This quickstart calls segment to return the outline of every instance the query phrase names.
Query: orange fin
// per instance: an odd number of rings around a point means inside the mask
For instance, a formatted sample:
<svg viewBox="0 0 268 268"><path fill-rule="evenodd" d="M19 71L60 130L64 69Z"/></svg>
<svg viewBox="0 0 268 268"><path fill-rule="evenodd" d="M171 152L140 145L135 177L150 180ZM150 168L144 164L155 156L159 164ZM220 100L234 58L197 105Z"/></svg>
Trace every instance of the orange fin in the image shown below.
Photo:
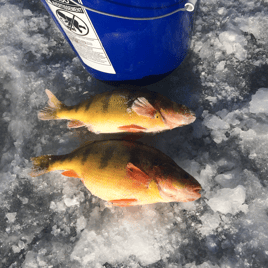
<svg viewBox="0 0 268 268"><path fill-rule="evenodd" d="M68 122L67 127L70 128L77 128L85 126L86 125L82 122L78 120L70 120L72 121Z"/></svg>
<svg viewBox="0 0 268 268"><path fill-rule="evenodd" d="M79 178L78 174L74 171L72 170L68 170L61 173L61 174L68 177L72 177Z"/></svg>
<svg viewBox="0 0 268 268"><path fill-rule="evenodd" d="M156 110L148 101L147 99L143 97L139 97L133 102L132 106L132 110L136 112L139 115L141 115L149 117L153 119L154 117L155 119Z"/></svg>
<svg viewBox="0 0 268 268"><path fill-rule="evenodd" d="M50 90L46 89L45 91L49 99L48 103L48 106L39 111L38 116L39 119L42 120L49 120L58 119L57 115L57 111L66 106L61 102L60 102Z"/></svg>
<svg viewBox="0 0 268 268"><path fill-rule="evenodd" d="M112 203L113 206L125 207L129 206L138 205L137 202L139 201L136 199L120 199L118 200L111 200L108 202Z"/></svg>
<svg viewBox="0 0 268 268"><path fill-rule="evenodd" d="M42 156L36 157L32 157L31 160L33 165L31 173L29 175L33 177L36 177L46 173L49 172L49 167L52 161L53 156L49 155L44 155Z"/></svg>
<svg viewBox="0 0 268 268"><path fill-rule="evenodd" d="M137 132L143 132L147 129L143 127L136 125L132 124L130 125L122 126L118 127L119 130L123 130L124 131L136 133Z"/></svg>
<svg viewBox="0 0 268 268"><path fill-rule="evenodd" d="M52 108L59 109L63 107L64 106L66 106L61 102L60 102L50 90L46 89L45 91L49 99L48 104L48 106Z"/></svg>
<svg viewBox="0 0 268 268"><path fill-rule="evenodd" d="M147 174L137 167L131 163L129 162L127 165L127 177L133 180L134 182L144 186L148 188L151 181L151 179Z"/></svg>

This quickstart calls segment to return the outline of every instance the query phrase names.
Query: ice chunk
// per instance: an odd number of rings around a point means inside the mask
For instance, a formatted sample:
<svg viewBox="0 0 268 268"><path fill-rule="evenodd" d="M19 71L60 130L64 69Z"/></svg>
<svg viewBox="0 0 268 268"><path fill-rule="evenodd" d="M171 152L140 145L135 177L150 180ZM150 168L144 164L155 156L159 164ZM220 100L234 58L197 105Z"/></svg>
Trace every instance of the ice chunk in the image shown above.
<svg viewBox="0 0 268 268"><path fill-rule="evenodd" d="M222 61L218 63L216 67L216 71L223 71L226 63L226 61Z"/></svg>
<svg viewBox="0 0 268 268"><path fill-rule="evenodd" d="M226 157L221 158L218 162L217 160L218 168L218 170L217 168L218 173L222 173L223 172L232 170L235 166L236 164L234 160L235 159L230 159Z"/></svg>
<svg viewBox="0 0 268 268"><path fill-rule="evenodd" d="M239 110L237 111L235 111L227 113L224 117L222 117L226 123L230 124L231 125L236 125L240 123L240 121L236 118L242 113ZM218 115L222 116L221 113Z"/></svg>
<svg viewBox="0 0 268 268"><path fill-rule="evenodd" d="M18 246L14 245L13 244L12 249L14 253L19 253L21 250Z"/></svg>
<svg viewBox="0 0 268 268"><path fill-rule="evenodd" d="M253 35L256 40L257 38L258 43L266 43L268 35L266 31L262 30L268 28L268 19L262 12L258 12L249 16L245 16L237 17L235 21L240 29L245 32L249 33ZM257 3L252 2L251 4L255 5Z"/></svg>
<svg viewBox="0 0 268 268"><path fill-rule="evenodd" d="M87 224L87 221L84 216L81 216L81 217L77 219L76 228L77 226L77 232L79 232L85 228Z"/></svg>
<svg viewBox="0 0 268 268"><path fill-rule="evenodd" d="M8 213L7 212L6 217L10 223L13 223L14 222L16 218L16 214L18 213L15 212L13 213Z"/></svg>
<svg viewBox="0 0 268 268"><path fill-rule="evenodd" d="M201 167L199 163L195 161L190 161L189 165L190 167L189 173L193 176L195 177L199 177L199 173L201 169Z"/></svg>
<svg viewBox="0 0 268 268"><path fill-rule="evenodd" d="M61 230L62 229L58 228L57 227L55 224L52 228L52 229L51 233L55 236L59 235L61 231Z"/></svg>
<svg viewBox="0 0 268 268"><path fill-rule="evenodd" d="M16 174L13 174L9 171L5 173L0 173L1 180L0 187L0 193L4 191L8 188L9 184L16 179ZM6 160L12 155L9 153L4 153L1 159L1 164L5 162L5 160Z"/></svg>
<svg viewBox="0 0 268 268"><path fill-rule="evenodd" d="M210 181L211 183L212 178L214 175L216 171L211 165L207 164L205 168L206 169L201 170L199 179L198 180L204 190L209 190L211 186Z"/></svg>
<svg viewBox="0 0 268 268"><path fill-rule="evenodd" d="M229 173L220 174L215 177L215 181L216 181L223 187L233 188L231 187L234 186L235 182L234 179L234 175L232 173L228 172Z"/></svg>
<svg viewBox="0 0 268 268"><path fill-rule="evenodd" d="M71 256L71 260L75 260L85 267L95 267L96 263L104 264L105 262L114 263L123 261L131 255L135 255L143 265L147 265L156 262L161 259L159 247L155 244L154 239L148 232L144 232L133 226L125 223L126 230L122 226L113 230L108 228L103 234L97 234L96 232L85 229L81 234L81 237L75 246Z"/></svg>
<svg viewBox="0 0 268 268"><path fill-rule="evenodd" d="M202 59L210 58L213 54L213 50L211 49L211 45L210 40L204 43L203 44L201 49L199 53L199 57Z"/></svg>
<svg viewBox="0 0 268 268"><path fill-rule="evenodd" d="M222 15L226 13L226 8L224 7L222 7L218 9L217 12L219 15Z"/></svg>
<svg viewBox="0 0 268 268"><path fill-rule="evenodd" d="M242 139L242 140L247 142L255 140L257 137L257 133L252 129L247 130L249 131L242 131L240 132L240 136Z"/></svg>
<svg viewBox="0 0 268 268"><path fill-rule="evenodd" d="M50 204L50 209L58 212L61 212L66 210L66 206L64 202L63 201L57 202L55 203L53 200Z"/></svg>
<svg viewBox="0 0 268 268"><path fill-rule="evenodd" d="M217 211L225 214L230 213L234 215L235 214L241 211L245 213L247 213L248 209L248 205L244 204L246 198L246 194L245 189L243 186L239 185L236 188L232 189L226 188L218 190L214 196L215 197L213 197L207 201L207 203L215 213Z"/></svg>
<svg viewBox="0 0 268 268"><path fill-rule="evenodd" d="M229 124L224 121L219 117L215 115L208 114L204 119L203 124L207 127L211 129L216 130L220 129L227 130L230 126Z"/></svg>
<svg viewBox="0 0 268 268"><path fill-rule="evenodd" d="M219 143L223 141L221 140L225 140L227 139L225 133L230 127L230 125L218 116L210 114L206 111L204 111L202 115L204 118L203 124L208 128L212 130L211 135L214 142Z"/></svg>
<svg viewBox="0 0 268 268"><path fill-rule="evenodd" d="M29 200L28 198L24 197L17 196L22 202L23 204L27 204Z"/></svg>
<svg viewBox="0 0 268 268"><path fill-rule="evenodd" d="M251 113L268 113L268 88L260 88L256 93L256 94L252 96L252 100L251 100L249 109Z"/></svg>
<svg viewBox="0 0 268 268"><path fill-rule="evenodd" d="M206 236L213 233L214 230L219 226L220 222L221 221L219 216L218 213L212 213L214 214L206 213L205 214L200 217L200 218L202 222L202 227L198 230L200 231L202 235Z"/></svg>
<svg viewBox="0 0 268 268"><path fill-rule="evenodd" d="M233 31L229 30L230 31L225 31L219 34L219 40L227 54L231 54L234 53L235 57L241 61L245 60L247 57L247 52L244 48L244 47L247 43L247 42L244 36Z"/></svg>
<svg viewBox="0 0 268 268"><path fill-rule="evenodd" d="M180 203L180 208L188 211L194 211L196 208L196 202L186 202L184 203Z"/></svg>
<svg viewBox="0 0 268 268"><path fill-rule="evenodd" d="M64 199L64 204L68 207L79 205L79 201L75 198L72 199L68 197L64 196L63 199L64 197L63 201Z"/></svg>
<svg viewBox="0 0 268 268"><path fill-rule="evenodd" d="M38 262L37 264L36 258L37 254L32 251L28 251L27 255L26 256L25 261L23 263L22 268L34 268L38 267Z"/></svg>
<svg viewBox="0 0 268 268"><path fill-rule="evenodd" d="M23 10L23 15L26 16L32 16L33 15L31 11L32 10L26 9Z"/></svg>

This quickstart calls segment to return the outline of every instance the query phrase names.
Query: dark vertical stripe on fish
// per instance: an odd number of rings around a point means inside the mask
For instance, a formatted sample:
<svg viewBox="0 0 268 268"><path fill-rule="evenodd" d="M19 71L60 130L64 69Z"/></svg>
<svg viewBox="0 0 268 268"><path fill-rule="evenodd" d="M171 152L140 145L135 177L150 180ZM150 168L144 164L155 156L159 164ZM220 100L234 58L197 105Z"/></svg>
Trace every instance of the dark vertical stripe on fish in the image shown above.
<svg viewBox="0 0 268 268"><path fill-rule="evenodd" d="M140 149L140 145L130 141L128 146L126 142L126 146L130 149L130 162L135 165L139 167L142 165L142 159L147 156L141 155L142 152L143 154L143 150Z"/></svg>
<svg viewBox="0 0 268 268"><path fill-rule="evenodd" d="M64 106L64 109L68 111L71 111L73 108L73 106Z"/></svg>
<svg viewBox="0 0 268 268"><path fill-rule="evenodd" d="M80 103L74 106L75 113L76 112L80 109L81 105L81 103Z"/></svg>
<svg viewBox="0 0 268 268"><path fill-rule="evenodd" d="M111 91L106 93L104 98L103 101L103 106L102 108L103 112L108 112L109 103L111 98L114 93L115 92Z"/></svg>
<svg viewBox="0 0 268 268"><path fill-rule="evenodd" d="M87 147L82 150L82 156L83 154L82 159L81 161L83 165L84 164L88 158L91 153L92 149L92 146L89 146Z"/></svg>
<svg viewBox="0 0 268 268"><path fill-rule="evenodd" d="M110 160L112 159L114 151L115 151L116 147L112 145L108 146L108 147L103 154L100 161L100 165L99 168L102 169L106 168L108 165Z"/></svg>
<svg viewBox="0 0 268 268"><path fill-rule="evenodd" d="M89 109L91 105L95 99L95 96L92 96L92 97L84 102L83 103L84 107L85 105L85 111L89 110Z"/></svg>

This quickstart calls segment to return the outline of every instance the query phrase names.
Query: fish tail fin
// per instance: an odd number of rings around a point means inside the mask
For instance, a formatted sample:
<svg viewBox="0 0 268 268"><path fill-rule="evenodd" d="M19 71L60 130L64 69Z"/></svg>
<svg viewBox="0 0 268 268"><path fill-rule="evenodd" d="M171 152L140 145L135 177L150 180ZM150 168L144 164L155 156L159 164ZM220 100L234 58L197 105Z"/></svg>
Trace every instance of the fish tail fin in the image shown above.
<svg viewBox="0 0 268 268"><path fill-rule="evenodd" d="M31 160L33 165L31 173L29 175L33 177L36 177L46 173L49 172L49 167L51 163L53 156L51 155L42 155L44 156L32 157Z"/></svg>
<svg viewBox="0 0 268 268"><path fill-rule="evenodd" d="M47 120L58 119L57 112L57 111L66 106L61 102L60 102L50 90L46 89L45 91L49 99L48 102L48 106L39 111L38 116L39 119L42 120Z"/></svg>

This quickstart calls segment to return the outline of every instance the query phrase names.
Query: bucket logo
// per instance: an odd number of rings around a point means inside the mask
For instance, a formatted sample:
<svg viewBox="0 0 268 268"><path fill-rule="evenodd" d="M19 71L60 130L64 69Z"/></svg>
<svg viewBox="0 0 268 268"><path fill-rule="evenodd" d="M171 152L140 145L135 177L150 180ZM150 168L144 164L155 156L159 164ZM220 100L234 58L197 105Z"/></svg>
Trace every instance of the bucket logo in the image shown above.
<svg viewBox="0 0 268 268"><path fill-rule="evenodd" d="M62 10L57 10L56 13L58 18L63 24L67 29L79 35L86 35L88 34L89 30L86 24L83 20L76 16L66 11Z"/></svg>
<svg viewBox="0 0 268 268"><path fill-rule="evenodd" d="M116 74L114 69L98 35L95 29L87 12L84 7L80 7L77 3L82 4L82 0L41 0L46 2L48 7L49 12L51 13L54 20L57 21L61 31L65 34L68 41L70 41L75 51L79 56L85 66L92 68L101 72L112 74Z"/></svg>
<svg viewBox="0 0 268 268"><path fill-rule="evenodd" d="M69 0L46 0L48 3L53 5L59 8L60 8L73 12L79 13L83 13L83 11L81 7L77 5L75 1Z"/></svg>

